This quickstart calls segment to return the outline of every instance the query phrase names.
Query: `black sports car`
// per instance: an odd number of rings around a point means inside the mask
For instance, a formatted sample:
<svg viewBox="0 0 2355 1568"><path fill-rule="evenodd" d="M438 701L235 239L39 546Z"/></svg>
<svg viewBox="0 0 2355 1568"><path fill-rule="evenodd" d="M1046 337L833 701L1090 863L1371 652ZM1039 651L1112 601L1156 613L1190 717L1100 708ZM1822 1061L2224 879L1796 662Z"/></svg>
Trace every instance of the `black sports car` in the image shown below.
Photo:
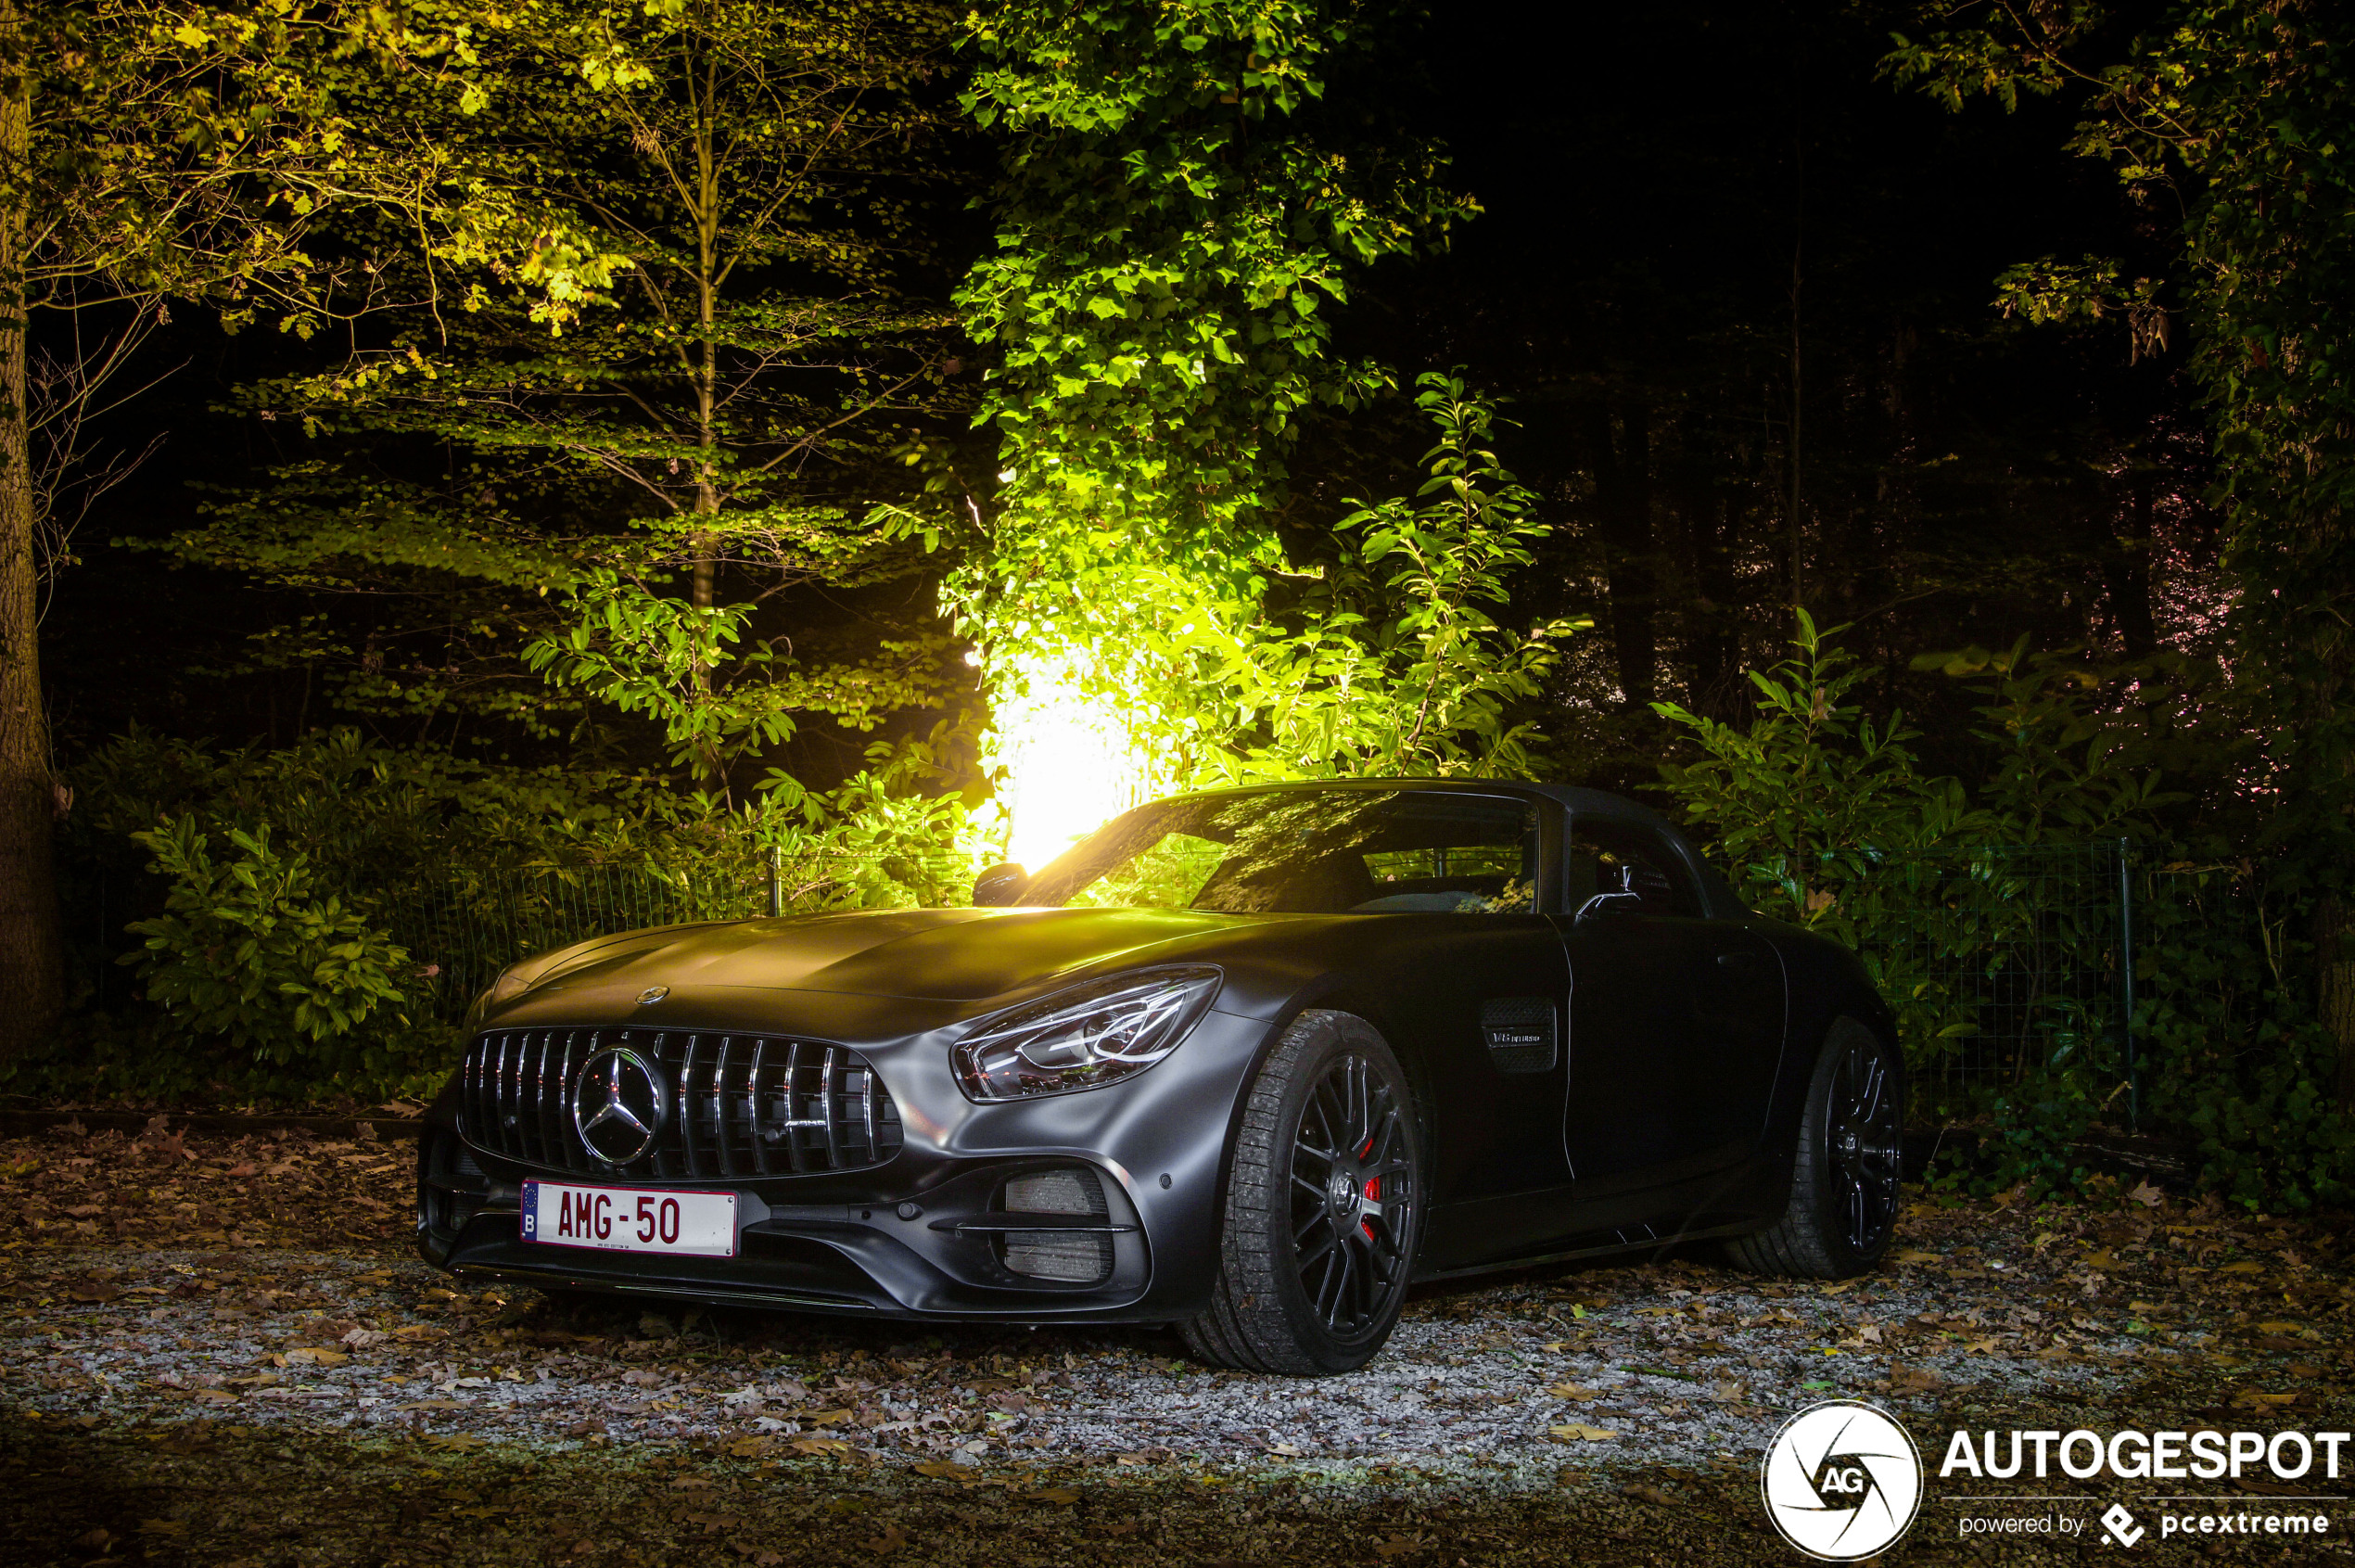
<svg viewBox="0 0 2355 1568"><path fill-rule="evenodd" d="M1597 791L1480 782L1362 781L1241 789L1171 798L1123 814L1031 877L1010 866L984 873L974 909L891 910L670 927L603 937L515 964L478 1002L473 1038L420 1142L418 1243L427 1259L458 1274L579 1289L910 1319L1171 1322L1202 1358L1231 1366L1308 1374L1356 1368L1385 1342L1412 1280L1712 1236L1750 1268L1827 1278L1865 1269L1887 1249L1897 1205L1903 1075L1890 1013L1848 950L1752 912L1654 812Z"/></svg>

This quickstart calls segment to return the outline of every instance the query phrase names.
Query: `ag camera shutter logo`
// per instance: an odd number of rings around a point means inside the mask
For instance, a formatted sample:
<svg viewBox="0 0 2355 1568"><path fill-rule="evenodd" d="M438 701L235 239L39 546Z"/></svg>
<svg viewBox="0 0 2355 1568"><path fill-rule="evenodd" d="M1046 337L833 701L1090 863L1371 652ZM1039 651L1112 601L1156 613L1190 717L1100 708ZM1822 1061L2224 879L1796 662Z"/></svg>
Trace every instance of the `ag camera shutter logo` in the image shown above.
<svg viewBox="0 0 2355 1568"><path fill-rule="evenodd" d="M1922 1496L1923 1464L1910 1434L1890 1417L1874 1406L1852 1400L1828 1400L1808 1407L1785 1423L1769 1447L1762 1470L1762 1495L1770 1519L1783 1537L1801 1552L1823 1562L1848 1562L1877 1555L1904 1535L1916 1514Z"/></svg>

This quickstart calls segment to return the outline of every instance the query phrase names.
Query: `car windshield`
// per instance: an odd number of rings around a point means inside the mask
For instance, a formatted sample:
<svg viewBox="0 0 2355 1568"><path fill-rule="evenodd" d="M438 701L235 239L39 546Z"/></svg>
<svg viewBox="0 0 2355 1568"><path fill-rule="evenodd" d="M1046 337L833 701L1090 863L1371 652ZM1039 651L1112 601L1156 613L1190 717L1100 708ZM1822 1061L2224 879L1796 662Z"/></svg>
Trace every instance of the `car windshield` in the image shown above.
<svg viewBox="0 0 2355 1568"><path fill-rule="evenodd" d="M1278 790L1150 804L1117 818L1041 870L1018 900L1023 906L1187 909L1229 912L1492 913L1533 911L1538 839L1534 806L1510 798L1425 790L1333 788Z"/></svg>

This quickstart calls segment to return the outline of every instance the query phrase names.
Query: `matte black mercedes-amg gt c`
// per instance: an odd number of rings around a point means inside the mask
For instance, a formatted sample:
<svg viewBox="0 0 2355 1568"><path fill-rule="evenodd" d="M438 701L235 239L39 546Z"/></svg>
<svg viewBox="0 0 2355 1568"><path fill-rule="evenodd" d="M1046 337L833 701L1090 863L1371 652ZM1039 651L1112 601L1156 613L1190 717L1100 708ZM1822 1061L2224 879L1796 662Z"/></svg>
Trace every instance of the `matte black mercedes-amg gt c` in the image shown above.
<svg viewBox="0 0 2355 1568"><path fill-rule="evenodd" d="M975 908L875 911L661 928L603 937L519 962L481 999L464 1064L437 1101L421 1144L419 1243L426 1258L460 1274L549 1286L908 1319L1172 1322L1202 1358L1236 1367L1313 1374L1359 1367L1383 1345L1413 1280L1712 1236L1746 1268L1827 1278L1867 1268L1886 1251L1897 1208L1903 1076L1890 1013L1848 950L1751 912L1659 816L1600 792L1480 782L1363 781L1230 790L1160 801L1124 814L1037 873L985 873Z"/></svg>

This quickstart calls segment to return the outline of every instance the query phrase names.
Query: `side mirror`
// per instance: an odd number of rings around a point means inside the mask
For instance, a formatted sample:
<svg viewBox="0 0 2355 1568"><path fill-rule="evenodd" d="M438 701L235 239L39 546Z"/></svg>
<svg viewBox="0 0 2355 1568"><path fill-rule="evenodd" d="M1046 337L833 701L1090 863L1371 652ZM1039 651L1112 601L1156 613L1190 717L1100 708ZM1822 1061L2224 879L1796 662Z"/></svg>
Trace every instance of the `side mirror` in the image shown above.
<svg viewBox="0 0 2355 1568"><path fill-rule="evenodd" d="M1013 905L1027 888L1031 879L1024 867L1015 863L1001 863L985 870L975 879L972 901L975 907L1002 907Z"/></svg>
<svg viewBox="0 0 2355 1568"><path fill-rule="evenodd" d="M1574 923L1583 923L1591 918L1615 912L1634 913L1642 911L1644 900L1641 894L1626 890L1598 892L1589 899L1575 911Z"/></svg>

